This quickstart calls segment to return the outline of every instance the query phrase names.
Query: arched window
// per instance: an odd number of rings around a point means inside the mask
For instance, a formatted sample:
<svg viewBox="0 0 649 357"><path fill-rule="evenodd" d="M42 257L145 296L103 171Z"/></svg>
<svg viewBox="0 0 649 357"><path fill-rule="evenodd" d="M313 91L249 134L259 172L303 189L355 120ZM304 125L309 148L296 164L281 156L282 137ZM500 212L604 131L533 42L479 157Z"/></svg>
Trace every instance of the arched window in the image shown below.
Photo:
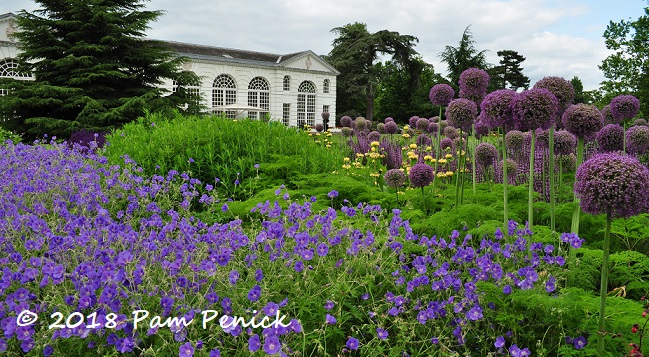
<svg viewBox="0 0 649 357"><path fill-rule="evenodd" d="M25 79L33 79L33 77L30 73L26 72L22 72L18 70L18 61L12 58L8 58L0 61L0 77L4 78ZM7 94L7 90L3 88L0 88L0 96L3 96Z"/></svg>
<svg viewBox="0 0 649 357"><path fill-rule="evenodd" d="M221 74L214 80L212 94L212 108L215 113L225 113L228 118L235 118L236 114L236 111L223 109L224 106L236 104L236 83L233 77L227 74Z"/></svg>
<svg viewBox="0 0 649 357"><path fill-rule="evenodd" d="M267 117L269 113L269 88L270 90L269 82L265 78L261 77L254 77L250 82L248 88L248 105L265 109L260 112L248 112L249 118L254 119L263 119Z"/></svg>
<svg viewBox="0 0 649 357"><path fill-rule="evenodd" d="M325 79L323 82L323 93L327 94L328 92L329 94L330 87L330 83L329 79Z"/></svg>
<svg viewBox="0 0 649 357"><path fill-rule="evenodd" d="M286 75L285 75L283 79L283 91L290 91L290 76Z"/></svg>
<svg viewBox="0 0 649 357"><path fill-rule="evenodd" d="M298 88L297 115L297 124L299 128L306 124L311 126L315 126L316 110L316 88L313 82L309 81L303 81Z"/></svg>

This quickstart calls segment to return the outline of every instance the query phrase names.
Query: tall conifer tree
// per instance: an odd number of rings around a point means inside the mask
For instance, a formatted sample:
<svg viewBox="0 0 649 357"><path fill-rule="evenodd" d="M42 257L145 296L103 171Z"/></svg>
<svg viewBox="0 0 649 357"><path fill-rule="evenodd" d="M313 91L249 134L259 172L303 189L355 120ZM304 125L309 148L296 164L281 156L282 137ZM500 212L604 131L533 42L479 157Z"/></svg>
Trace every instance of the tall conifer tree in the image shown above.
<svg viewBox="0 0 649 357"><path fill-rule="evenodd" d="M0 125L32 139L47 134L66 137L77 130L106 131L133 120L147 111L160 111L183 107L193 113L200 109L199 96L187 87L199 85L200 79L192 72L182 70L181 66L186 59L177 56L161 42L146 39L144 33L150 23L162 15L163 11L145 11L142 0L35 0L41 7L32 13L21 11L17 18L18 31L15 35L21 51L18 56L19 70L33 73L34 81L7 79L0 80L0 88L7 88L7 95L0 98L0 115L5 119ZM177 88L173 92L160 88L165 79L173 80Z"/></svg>

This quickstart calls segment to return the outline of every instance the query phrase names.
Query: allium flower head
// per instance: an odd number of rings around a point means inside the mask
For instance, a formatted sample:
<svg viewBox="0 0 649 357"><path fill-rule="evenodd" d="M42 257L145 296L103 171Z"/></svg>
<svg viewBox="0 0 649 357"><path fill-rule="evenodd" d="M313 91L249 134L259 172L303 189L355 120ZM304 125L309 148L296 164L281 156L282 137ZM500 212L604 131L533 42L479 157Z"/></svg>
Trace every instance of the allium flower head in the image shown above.
<svg viewBox="0 0 649 357"><path fill-rule="evenodd" d="M418 147L424 147L431 146L432 144L432 139L425 134L421 134L417 136L416 143Z"/></svg>
<svg viewBox="0 0 649 357"><path fill-rule="evenodd" d="M385 129L385 124L383 123L378 123L377 126L377 131L381 134L386 134Z"/></svg>
<svg viewBox="0 0 649 357"><path fill-rule="evenodd" d="M378 141L376 142L380 141L381 137L381 133L378 131L371 131L367 136L368 140L371 142Z"/></svg>
<svg viewBox="0 0 649 357"><path fill-rule="evenodd" d="M460 98L463 98L471 100L479 106L484 97L486 96L490 78L486 71L476 68L469 68L461 73L459 80L459 84L460 90L459 94Z"/></svg>
<svg viewBox="0 0 649 357"><path fill-rule="evenodd" d="M459 133L454 126L448 126L444 128L443 131L444 136L445 136L450 139L454 139L458 137L459 135Z"/></svg>
<svg viewBox="0 0 649 357"><path fill-rule="evenodd" d="M410 184L414 187L424 187L429 185L433 181L434 175L433 169L429 165L421 163L422 164L416 164L411 168L409 178L410 176Z"/></svg>
<svg viewBox="0 0 649 357"><path fill-rule="evenodd" d="M386 122L384 127L386 134L396 134L399 132L399 128L397 124L393 121L388 121L390 122Z"/></svg>
<svg viewBox="0 0 649 357"><path fill-rule="evenodd" d="M557 98L559 111L557 115L561 116L566 109L574 103L574 88L571 82L561 77L551 76L549 77L544 77L534 85L533 89L546 89L552 93Z"/></svg>
<svg viewBox="0 0 649 357"><path fill-rule="evenodd" d="M601 129L597 132L596 139L600 152L609 152L622 151L624 146L624 134L625 136L624 128L618 124L607 124Z"/></svg>
<svg viewBox="0 0 649 357"><path fill-rule="evenodd" d="M403 186L407 178L405 173L399 169L391 169L386 172L384 176L384 180L387 185L392 188L399 188Z"/></svg>
<svg viewBox="0 0 649 357"><path fill-rule="evenodd" d="M484 167L492 166L494 160L498 158L498 151L496 147L492 144L488 143L479 143L475 149L475 157L476 163Z"/></svg>
<svg viewBox="0 0 649 357"><path fill-rule="evenodd" d="M604 119L604 125L611 124L619 124L619 121L618 121L614 118L610 109L610 105L607 105L602 108L600 112L601 112Z"/></svg>
<svg viewBox="0 0 649 357"><path fill-rule="evenodd" d="M513 128L512 117L513 119L511 104L512 100L517 94L513 90L505 89L497 90L488 94L483 100L481 104L481 119L489 128L493 129L505 125L506 127Z"/></svg>
<svg viewBox="0 0 649 357"><path fill-rule="evenodd" d="M318 132L322 132L324 129L324 125L321 123L317 123L314 128Z"/></svg>
<svg viewBox="0 0 649 357"><path fill-rule="evenodd" d="M538 128L547 129L554 123L557 117L558 109L558 103L557 99L551 92L546 89L531 89L519 93L512 101L512 112L514 120L518 126L518 129L522 131L534 130Z"/></svg>
<svg viewBox="0 0 649 357"><path fill-rule="evenodd" d="M515 177L518 173L518 165L516 161L512 159L508 158L507 159L507 174L509 178L511 178ZM503 162L501 159L498 164L501 169L505 166L503 166Z"/></svg>
<svg viewBox="0 0 649 357"><path fill-rule="evenodd" d="M523 133L521 131L517 130L513 130L508 132L505 134L505 143L507 148L513 151L516 151L521 149L522 148L525 141L525 137Z"/></svg>
<svg viewBox="0 0 649 357"><path fill-rule="evenodd" d="M577 137L584 137L597 132L604 126L604 120L602 114L595 106L581 103L570 106L563 114L562 119L563 124L566 129Z"/></svg>
<svg viewBox="0 0 649 357"><path fill-rule="evenodd" d="M340 118L340 125L343 127L347 127L351 128L352 124L352 118L349 116L344 116Z"/></svg>
<svg viewBox="0 0 649 357"><path fill-rule="evenodd" d="M468 131L471 128L474 121L477 116L477 105L472 101L467 99L461 98L451 101L446 109L446 114L449 125L460 128L464 131Z"/></svg>
<svg viewBox="0 0 649 357"><path fill-rule="evenodd" d="M640 104L639 100L634 96L630 95L620 95L612 99L610 106L610 110L613 117L618 123L623 120L632 118L637 115L639 110Z"/></svg>
<svg viewBox="0 0 649 357"><path fill-rule="evenodd" d="M384 119L384 123L387 123L391 121L394 122L394 119L391 117L387 117Z"/></svg>
<svg viewBox="0 0 649 357"><path fill-rule="evenodd" d="M610 212L613 218L623 218L633 216L642 212L646 209L646 203L649 198L649 190L646 189L649 184L649 170L634 157L615 153L601 153L593 156L582 164L577 170L574 188L575 193L580 199L580 206L584 212L594 214L606 213Z"/></svg>
<svg viewBox="0 0 649 357"><path fill-rule="evenodd" d="M490 130L490 126L486 124L485 123L482 119L480 119L476 121L475 126L475 133L478 138L488 135ZM477 117L480 118L480 117L481 116Z"/></svg>
<svg viewBox="0 0 649 357"><path fill-rule="evenodd" d="M556 155L567 155L571 153L575 150L577 143L577 138L572 134L566 130L560 130L555 133L554 138L554 151Z"/></svg>
<svg viewBox="0 0 649 357"><path fill-rule="evenodd" d="M432 134L435 136L437 136L438 127L438 123L434 122L429 122L428 126L427 127L427 132Z"/></svg>
<svg viewBox="0 0 649 357"><path fill-rule="evenodd" d="M640 119L636 119L633 123L633 126L638 126L640 125L647 126L647 120L646 120L642 118L638 118Z"/></svg>
<svg viewBox="0 0 649 357"><path fill-rule="evenodd" d="M427 129L429 122L429 120L425 118L419 118L416 122L416 123L415 127L419 130L424 131Z"/></svg>
<svg viewBox="0 0 649 357"><path fill-rule="evenodd" d="M421 118L417 116L412 116L411 118L410 116L408 123L411 128L416 128L417 121Z"/></svg>
<svg viewBox="0 0 649 357"><path fill-rule="evenodd" d="M646 153L649 149L649 127L645 126L633 126L628 129L626 133L626 137L627 147L629 152L640 155Z"/></svg>
<svg viewBox="0 0 649 357"><path fill-rule="evenodd" d="M440 149L442 150L451 149L452 152L454 148L454 143L452 139L448 138L445 138L441 140L440 145Z"/></svg>
<svg viewBox="0 0 649 357"><path fill-rule="evenodd" d="M453 99L455 94L453 88L447 84L435 84L431 89L429 93L429 98L432 104L438 106L447 106Z"/></svg>

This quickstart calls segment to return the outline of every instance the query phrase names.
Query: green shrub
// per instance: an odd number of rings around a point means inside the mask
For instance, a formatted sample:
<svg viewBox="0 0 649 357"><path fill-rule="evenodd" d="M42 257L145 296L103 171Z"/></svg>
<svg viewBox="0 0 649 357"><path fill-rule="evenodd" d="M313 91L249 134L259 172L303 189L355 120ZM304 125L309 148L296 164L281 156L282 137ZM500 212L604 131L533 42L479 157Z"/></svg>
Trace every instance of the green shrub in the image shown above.
<svg viewBox="0 0 649 357"><path fill-rule="evenodd" d="M175 117L170 118L157 114L148 114L106 137L109 144L105 154L112 164L122 164L124 154L142 167L145 175L164 174L171 170L184 172L206 184L217 184L215 188L222 190L227 197L244 199L261 189L275 187L299 174L331 172L341 164L343 153L339 150L331 150L316 143L303 133L280 125L269 125L260 121L246 120L235 121L219 117L183 116L177 113Z"/></svg>

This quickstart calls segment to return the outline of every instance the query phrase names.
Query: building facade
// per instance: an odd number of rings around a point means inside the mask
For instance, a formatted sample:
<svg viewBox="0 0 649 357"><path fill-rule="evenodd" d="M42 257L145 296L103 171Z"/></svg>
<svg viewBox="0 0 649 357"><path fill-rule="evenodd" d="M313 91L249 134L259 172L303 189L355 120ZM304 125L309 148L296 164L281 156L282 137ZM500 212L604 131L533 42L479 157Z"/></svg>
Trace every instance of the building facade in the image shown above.
<svg viewBox="0 0 649 357"><path fill-rule="evenodd" d="M167 42L170 48L176 53L189 59L184 65L184 69L192 71L202 79L201 85L190 89L200 94L204 105L213 113L220 113L230 118L248 118L277 121L289 126L313 125L320 123L333 127L336 109L336 76L340 73L320 57L309 50L287 54L273 54L184 43L174 42ZM16 71L19 47L12 36L17 30L15 24L15 14L0 15L0 77L10 77L28 80L34 79L29 75L21 74ZM330 113L328 124L322 122L322 112ZM163 85L170 90L174 91L174 82L168 81Z"/></svg>

